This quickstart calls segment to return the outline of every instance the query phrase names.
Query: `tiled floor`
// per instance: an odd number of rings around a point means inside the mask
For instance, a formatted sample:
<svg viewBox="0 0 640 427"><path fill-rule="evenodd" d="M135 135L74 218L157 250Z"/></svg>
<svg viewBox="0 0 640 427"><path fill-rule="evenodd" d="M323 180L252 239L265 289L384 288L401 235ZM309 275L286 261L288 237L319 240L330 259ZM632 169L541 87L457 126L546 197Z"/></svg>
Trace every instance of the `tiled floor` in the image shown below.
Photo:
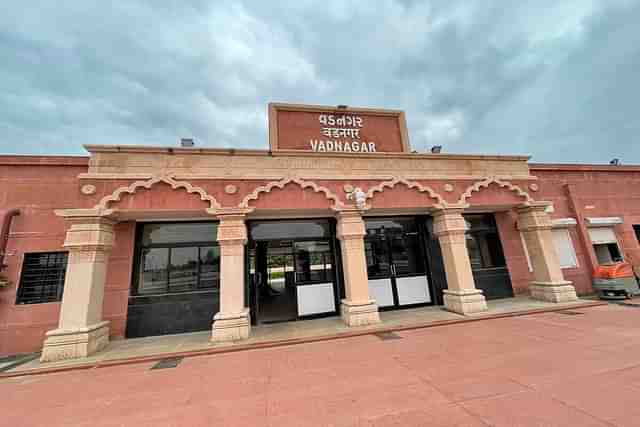
<svg viewBox="0 0 640 427"><path fill-rule="evenodd" d="M640 318L638 308L616 305L574 309L575 315L552 312L396 332L402 339L384 340L371 334L337 340L185 358L176 368L150 370L153 362L10 378L0 380L0 410L2 425L13 426L279 426L342 426L346 427L421 426L640 426Z"/></svg>
<svg viewBox="0 0 640 427"><path fill-rule="evenodd" d="M210 331L176 335L112 341L107 349L91 357L84 359L42 364L37 359L17 367L11 371L18 371L48 367L71 366L73 365L171 353L204 350L219 347L231 347L239 345L256 344L276 341L334 335L356 331L367 331L381 328L421 325L440 321L465 319L465 316L445 311L440 305L402 310L380 312L382 324L371 327L349 328L337 317L275 324L253 327L250 339L233 343L215 344L209 343ZM536 301L526 297L520 297L489 301L489 311L472 317L492 316L498 314L536 309L557 308L558 304ZM572 307L577 303L567 303L560 306Z"/></svg>

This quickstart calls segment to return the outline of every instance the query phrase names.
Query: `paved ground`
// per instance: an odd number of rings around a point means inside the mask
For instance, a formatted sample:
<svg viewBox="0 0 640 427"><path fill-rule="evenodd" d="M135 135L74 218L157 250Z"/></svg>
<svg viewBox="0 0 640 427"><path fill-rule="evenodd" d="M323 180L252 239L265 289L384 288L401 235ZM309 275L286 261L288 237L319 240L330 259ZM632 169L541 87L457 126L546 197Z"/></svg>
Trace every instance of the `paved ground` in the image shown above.
<svg viewBox="0 0 640 427"><path fill-rule="evenodd" d="M401 339L384 340L371 335L333 341L184 359L176 368L151 370L148 363L0 380L0 424L9 426L108 425L157 426L432 426L640 426L640 308L612 305L574 310L582 314L549 313L400 332Z"/></svg>
<svg viewBox="0 0 640 427"><path fill-rule="evenodd" d="M347 327L339 317L322 318L300 322L290 322L256 326L252 327L250 338L234 343L224 343L214 344L210 342L211 331L205 331L192 333L111 341L106 349L88 358L44 363L40 363L38 358L14 367L11 371L18 371L70 366L148 356L210 350L267 343L271 343L275 341L312 340L319 337L334 336L347 333L351 334L366 333L377 329L410 327L441 322L468 320L473 317L483 317L534 310L568 308L595 302L583 299L573 302L560 304L538 301L525 296L488 301L488 311L472 316L464 316L444 310L441 306L433 306L380 312L381 324L365 327Z"/></svg>

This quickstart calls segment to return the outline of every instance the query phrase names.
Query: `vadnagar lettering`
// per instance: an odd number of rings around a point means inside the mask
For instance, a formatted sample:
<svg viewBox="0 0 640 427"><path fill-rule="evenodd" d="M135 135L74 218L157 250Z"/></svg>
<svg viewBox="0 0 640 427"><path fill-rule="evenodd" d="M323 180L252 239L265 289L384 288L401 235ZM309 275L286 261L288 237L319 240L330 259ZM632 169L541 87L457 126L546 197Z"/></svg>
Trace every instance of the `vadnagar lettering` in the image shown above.
<svg viewBox="0 0 640 427"><path fill-rule="evenodd" d="M354 115L344 115L320 114L318 118L320 124L322 125L321 130L322 135L331 138L354 138L351 140L340 140L332 139L328 140L310 139L309 142L312 150L318 152L376 152L376 147L375 142L367 142L359 141L360 137L360 131L364 126L364 121L362 117Z"/></svg>
<svg viewBox="0 0 640 427"><path fill-rule="evenodd" d="M312 139L309 141L312 150L319 152L376 152L376 147L374 142L347 141L333 140L322 140Z"/></svg>

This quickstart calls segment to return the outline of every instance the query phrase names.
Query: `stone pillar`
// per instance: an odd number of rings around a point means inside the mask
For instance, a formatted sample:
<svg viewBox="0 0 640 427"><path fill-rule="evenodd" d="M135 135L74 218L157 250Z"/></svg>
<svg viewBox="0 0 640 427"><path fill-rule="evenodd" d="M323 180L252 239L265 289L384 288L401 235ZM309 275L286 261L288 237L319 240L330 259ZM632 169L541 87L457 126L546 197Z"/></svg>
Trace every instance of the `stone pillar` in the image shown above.
<svg viewBox="0 0 640 427"><path fill-rule="evenodd" d="M468 253L465 236L466 224L462 214L462 208L438 210L434 214L434 233L438 238L440 244L446 276L448 289L444 290L444 305L447 310L464 315L482 312L488 309L485 298L481 290L476 289Z"/></svg>
<svg viewBox="0 0 640 427"><path fill-rule="evenodd" d="M338 212L337 236L340 241L346 298L341 301L341 317L347 326L361 326L379 323L380 321L377 304L369 296L368 278L364 245L365 225L359 211L354 209Z"/></svg>
<svg viewBox="0 0 640 427"><path fill-rule="evenodd" d="M553 240L551 219L545 211L547 204L527 206L518 208L518 229L522 232L533 270L534 280L530 285L531 298L552 302L564 302L577 300L576 292L570 281L564 280Z"/></svg>
<svg viewBox="0 0 640 427"><path fill-rule="evenodd" d="M220 248L220 310L214 317L211 340L213 342L224 342L248 339L250 331L250 319L249 310L245 305L245 258L244 253L247 236L244 213L231 212L218 215L220 222L218 228L218 241Z"/></svg>
<svg viewBox="0 0 640 427"><path fill-rule="evenodd" d="M69 250L68 263L65 280L58 328L47 332L42 351L41 362L86 357L106 347L109 341L109 322L103 320L102 315L104 290L109 254L114 243L113 221L103 216L85 216L88 212L59 211L55 213L67 217L69 226L63 246Z"/></svg>

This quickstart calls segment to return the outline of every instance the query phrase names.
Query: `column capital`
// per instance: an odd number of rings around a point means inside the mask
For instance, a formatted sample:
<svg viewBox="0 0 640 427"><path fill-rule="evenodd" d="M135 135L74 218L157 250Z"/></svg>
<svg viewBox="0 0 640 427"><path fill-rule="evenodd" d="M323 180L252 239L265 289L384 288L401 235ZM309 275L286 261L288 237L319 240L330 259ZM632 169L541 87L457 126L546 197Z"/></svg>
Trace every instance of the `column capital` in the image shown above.
<svg viewBox="0 0 640 427"><path fill-rule="evenodd" d="M216 209L213 214L219 218L220 220L228 218L239 217L245 218L247 214L251 213L255 209L251 208L238 208L233 207L229 208L224 208Z"/></svg>
<svg viewBox="0 0 640 427"><path fill-rule="evenodd" d="M357 239L362 239L366 232L364 221L360 213L357 209L340 210L336 215L337 219L337 238L341 240L359 238Z"/></svg>
<svg viewBox="0 0 640 427"><path fill-rule="evenodd" d="M552 222L550 217L546 210L549 205L547 204L535 204L537 205L522 206L517 208L518 217L517 224L518 231L530 231L537 230L552 229Z"/></svg>
<svg viewBox="0 0 640 427"><path fill-rule="evenodd" d="M114 245L115 237L113 227L115 221L105 217L75 217L67 221L69 225L63 246L73 251L94 252L103 252L110 251Z"/></svg>
<svg viewBox="0 0 640 427"><path fill-rule="evenodd" d="M463 216L462 217L463 209L461 208L450 208L448 209L441 209L433 212L434 224L434 233L437 237L441 237L449 235L462 235L466 232L467 226Z"/></svg>
<svg viewBox="0 0 640 427"><path fill-rule="evenodd" d="M231 212L218 215L220 221L217 233L217 240L221 246L226 245L244 245L247 241L247 230L245 222L246 214L238 212Z"/></svg>

